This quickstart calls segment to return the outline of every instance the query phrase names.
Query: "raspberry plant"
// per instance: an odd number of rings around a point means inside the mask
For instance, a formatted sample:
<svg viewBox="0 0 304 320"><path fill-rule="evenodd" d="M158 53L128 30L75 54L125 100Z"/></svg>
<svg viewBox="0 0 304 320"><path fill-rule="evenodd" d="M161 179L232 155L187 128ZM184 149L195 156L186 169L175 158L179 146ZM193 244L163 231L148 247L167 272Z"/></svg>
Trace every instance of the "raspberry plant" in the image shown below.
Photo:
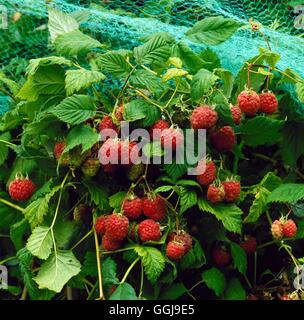
<svg viewBox="0 0 304 320"><path fill-rule="evenodd" d="M176 41L169 33L153 34L132 50L114 50L80 31L75 18L53 10L49 22L50 43L54 50L54 55L31 60L26 68L26 81L21 84L7 78L5 90L10 90L15 104L0 120L0 160L1 192L0 197L1 263L8 267L10 283L8 290L0 293L8 298L51 299L246 299L273 299L291 295L300 297L293 285L293 268L303 263L302 240L304 236L303 206L304 192L303 156L304 112L297 100L304 100L303 79L291 69L281 70L277 67L280 56L269 48L259 48L259 54L246 62L237 75L223 68L219 59L210 47L197 54L182 41ZM100 141L99 130L112 128L119 133L122 120L128 121L132 128L160 129L159 135L141 151L148 157L165 155L166 140L173 140L173 149L178 149L183 142L183 129L207 129L207 157L194 164L195 169L206 163L207 171L196 176L187 175L190 163L178 164L175 158L171 164L99 164L98 153L110 156L115 148L124 160L137 151L137 141L123 141L119 138ZM218 16L219 33L210 38L207 19L201 21L186 33L192 40L214 45L226 40L240 26L229 19L230 27L228 31L222 26L228 21ZM296 87L297 98L288 89ZM20 184L21 175L26 178L26 184ZM260 110L260 96L264 104Z"/></svg>

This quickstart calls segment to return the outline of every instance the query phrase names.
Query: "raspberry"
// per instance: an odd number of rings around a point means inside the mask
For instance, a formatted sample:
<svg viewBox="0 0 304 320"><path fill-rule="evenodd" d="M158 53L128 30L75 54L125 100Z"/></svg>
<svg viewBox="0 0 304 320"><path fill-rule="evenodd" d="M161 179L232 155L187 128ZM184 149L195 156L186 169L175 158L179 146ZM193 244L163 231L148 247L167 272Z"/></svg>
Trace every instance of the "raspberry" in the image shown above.
<svg viewBox="0 0 304 320"><path fill-rule="evenodd" d="M128 200L128 198L124 200L122 208L125 215L130 219L138 219L142 212L142 200L139 198L135 196L131 196Z"/></svg>
<svg viewBox="0 0 304 320"><path fill-rule="evenodd" d="M106 232L106 225L107 217L109 217L104 215L102 216L101 216L96 219L95 226L94 225L97 234L101 236L103 236Z"/></svg>
<svg viewBox="0 0 304 320"><path fill-rule="evenodd" d="M292 238L296 235L297 231L297 227L295 223L292 219L288 219L287 221L282 223L283 236L288 238Z"/></svg>
<svg viewBox="0 0 304 320"><path fill-rule="evenodd" d="M120 248L121 246L121 241L114 241L111 239L105 234L102 238L102 248L106 251L114 251Z"/></svg>
<svg viewBox="0 0 304 320"><path fill-rule="evenodd" d="M244 249L244 250L248 255L252 254L256 251L257 247L257 242L255 237L250 237L245 238L245 240L240 243L240 247Z"/></svg>
<svg viewBox="0 0 304 320"><path fill-rule="evenodd" d="M149 131L150 135L153 139L154 140L160 140L162 131L166 129L169 129L170 126L169 125L165 120L159 120L153 124L150 128Z"/></svg>
<svg viewBox="0 0 304 320"><path fill-rule="evenodd" d="M53 153L55 158L58 161L56 162L60 162L61 165L65 166L70 164L70 157L68 153L67 153L62 156L63 153L65 148L66 148L66 142L64 141L60 141L62 142L58 142L55 144Z"/></svg>
<svg viewBox="0 0 304 320"><path fill-rule="evenodd" d="M239 94L238 99L238 105L242 112L249 116L253 116L256 114L260 107L260 97L255 91L251 90L244 90Z"/></svg>
<svg viewBox="0 0 304 320"><path fill-rule="evenodd" d="M152 219L156 221L163 219L166 213L166 204L164 200L158 195L154 197L150 196L143 199L142 206L144 215L147 217Z"/></svg>
<svg viewBox="0 0 304 320"><path fill-rule="evenodd" d="M217 246L213 248L212 253L212 257L214 262L217 267L225 267L229 265L231 261L231 256L230 252L228 252L226 248L219 246Z"/></svg>
<svg viewBox="0 0 304 320"><path fill-rule="evenodd" d="M120 147L120 143L119 140L109 138L104 142L99 151L99 159L102 165L113 164L118 164L119 162Z"/></svg>
<svg viewBox="0 0 304 320"><path fill-rule="evenodd" d="M81 169L85 176L91 177L95 176L98 172L100 167L100 163L98 159L93 158L89 158L83 163Z"/></svg>
<svg viewBox="0 0 304 320"><path fill-rule="evenodd" d="M103 139L109 137L113 138L118 135L117 134L119 131L118 127L114 124L111 117L110 116L106 116L100 121L99 126L99 130L101 134ZM113 130L113 132L109 131L112 130Z"/></svg>
<svg viewBox="0 0 304 320"><path fill-rule="evenodd" d="M183 145L184 140L184 136L182 131L180 129L176 128L167 128L169 129L164 129L161 133L161 143L163 147L163 148L173 150L175 150L179 148Z"/></svg>
<svg viewBox="0 0 304 320"><path fill-rule="evenodd" d="M282 224L279 220L275 220L272 224L271 229L271 231L273 238L277 240L281 240L283 237L283 228Z"/></svg>
<svg viewBox="0 0 304 320"><path fill-rule="evenodd" d="M146 219L138 224L138 230L137 228L138 236L142 242L144 242L149 241L159 241L161 237L161 232L159 223L158 223L151 219Z"/></svg>
<svg viewBox="0 0 304 320"><path fill-rule="evenodd" d="M259 95L260 99L260 106L259 111L267 114L271 114L275 112L277 110L278 106L278 102L276 97L273 93L269 92L266 92Z"/></svg>
<svg viewBox="0 0 304 320"><path fill-rule="evenodd" d="M35 185L29 178L17 177L16 179L12 181L9 185L9 194L12 199L18 201L24 201L30 198L35 191L36 190L36 186Z"/></svg>
<svg viewBox="0 0 304 320"><path fill-rule="evenodd" d="M206 160L200 160L196 169L198 173L202 171L203 171L203 167L205 166L205 171L202 173L198 174L196 178L197 178L198 183L205 186L211 184L216 178L216 167L213 161L210 160L206 162Z"/></svg>
<svg viewBox="0 0 304 320"><path fill-rule="evenodd" d="M105 233L108 238L114 241L120 241L127 237L128 234L129 222L128 218L122 215L121 215L114 213L113 214L108 216L106 220L106 233Z"/></svg>
<svg viewBox="0 0 304 320"><path fill-rule="evenodd" d="M176 241L170 241L167 245L166 250L166 254L169 259L174 260L179 260L185 255L186 251L184 244L180 242Z"/></svg>
<svg viewBox="0 0 304 320"><path fill-rule="evenodd" d="M187 252L191 249L193 244L193 240L191 236L187 233L183 231L181 233L177 234L176 232L172 232L168 235L167 242L176 241L181 243L184 244L185 250Z"/></svg>
<svg viewBox="0 0 304 320"><path fill-rule="evenodd" d="M225 126L220 129L212 132L211 131L210 140L211 144L220 152L231 152L236 142L235 134L234 133L233 129L229 126Z"/></svg>
<svg viewBox="0 0 304 320"><path fill-rule="evenodd" d="M139 156L139 150L136 143L134 142L125 141L121 141L119 148L119 155L120 163L124 165L136 164L138 162Z"/></svg>
<svg viewBox="0 0 304 320"><path fill-rule="evenodd" d="M216 123L218 119L218 115L216 111L213 110L210 106L206 105L198 107L194 109L190 118L191 125L193 129L209 129L213 127Z"/></svg>
<svg viewBox="0 0 304 320"><path fill-rule="evenodd" d="M255 295L251 294L250 294L247 296L247 300L250 300L255 301L260 299Z"/></svg>
<svg viewBox="0 0 304 320"><path fill-rule="evenodd" d="M232 116L234 123L235 124L237 125L241 123L242 117L242 113L241 109L237 106L233 106L233 104L230 108Z"/></svg>
<svg viewBox="0 0 304 320"><path fill-rule="evenodd" d="M241 190L241 186L239 181L233 180L228 180L223 182L222 181L223 188L224 186L225 196L225 201L229 202L233 202L239 198Z"/></svg>
<svg viewBox="0 0 304 320"><path fill-rule="evenodd" d="M136 181L140 176L144 174L145 166L143 163L138 163L133 165L128 169L127 176L130 181Z"/></svg>
<svg viewBox="0 0 304 320"><path fill-rule="evenodd" d="M90 206L83 204L81 204L75 208L73 213L73 217L75 221L83 221L85 224L90 225L92 221L92 209Z"/></svg>
<svg viewBox="0 0 304 320"><path fill-rule="evenodd" d="M214 185L209 185L207 192L207 198L210 202L214 204L217 203L221 202L224 199L225 195L224 189L222 185L218 185L212 184Z"/></svg>

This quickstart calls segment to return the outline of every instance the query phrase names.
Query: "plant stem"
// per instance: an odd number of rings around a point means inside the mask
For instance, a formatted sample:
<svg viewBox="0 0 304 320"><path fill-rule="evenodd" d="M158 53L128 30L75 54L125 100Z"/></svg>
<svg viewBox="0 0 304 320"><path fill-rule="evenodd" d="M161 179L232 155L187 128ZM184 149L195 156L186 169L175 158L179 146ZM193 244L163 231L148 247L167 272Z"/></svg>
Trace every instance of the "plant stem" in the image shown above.
<svg viewBox="0 0 304 320"><path fill-rule="evenodd" d="M97 264L98 274L99 292L99 296L98 300L104 300L104 296L102 282L102 276L101 265L99 251L98 237L96 232L95 228L93 228L95 244L95 248Z"/></svg>
<svg viewBox="0 0 304 320"><path fill-rule="evenodd" d="M131 271L136 264L140 259L138 256L138 259L137 257L129 267L120 283L121 284L123 284L126 280Z"/></svg>
<svg viewBox="0 0 304 320"><path fill-rule="evenodd" d="M16 259L16 256L12 256L14 257L10 257L5 259L1 261L0 260L0 265L3 265L8 262L12 260Z"/></svg>
<svg viewBox="0 0 304 320"><path fill-rule="evenodd" d="M131 247L129 248L119 249L114 251L110 251L102 252L102 255L108 254L112 254L126 251L132 250L135 248Z"/></svg>
<svg viewBox="0 0 304 320"><path fill-rule="evenodd" d="M20 207L19 206L12 203L4 199L0 198L0 202L1 202L7 205L8 206L9 206L19 211L24 212L25 209Z"/></svg>
<svg viewBox="0 0 304 320"><path fill-rule="evenodd" d="M91 290L87 298L87 300L90 300L95 291L98 286L98 283L100 282L97 281Z"/></svg>
<svg viewBox="0 0 304 320"><path fill-rule="evenodd" d="M271 244L276 244L277 242L277 240L274 240L270 241L261 245L257 247L257 250L259 250L268 246L273 245Z"/></svg>
<svg viewBox="0 0 304 320"><path fill-rule="evenodd" d="M140 287L139 298L140 300L143 292L143 288L144 274L143 264L141 261L141 278Z"/></svg>
<svg viewBox="0 0 304 320"><path fill-rule="evenodd" d="M72 250L73 250L79 245L88 237L93 233L93 229L91 229L88 233L79 240L71 249Z"/></svg>
<svg viewBox="0 0 304 320"><path fill-rule="evenodd" d="M0 139L0 142L9 145L7 146L15 147L18 146L14 144L8 141L7 141Z"/></svg>
<svg viewBox="0 0 304 320"><path fill-rule="evenodd" d="M205 281L201 280L194 285L188 290L190 292L196 288L196 287L204 282Z"/></svg>

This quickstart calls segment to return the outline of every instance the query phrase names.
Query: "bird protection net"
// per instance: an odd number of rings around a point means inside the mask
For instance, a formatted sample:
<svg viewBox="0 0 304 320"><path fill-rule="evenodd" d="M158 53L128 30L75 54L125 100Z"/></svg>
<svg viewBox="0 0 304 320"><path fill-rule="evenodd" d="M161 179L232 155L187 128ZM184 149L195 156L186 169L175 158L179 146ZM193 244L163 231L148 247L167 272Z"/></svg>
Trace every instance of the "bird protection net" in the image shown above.
<svg viewBox="0 0 304 320"><path fill-rule="evenodd" d="M108 43L113 48L123 48L128 49L139 44L142 37L158 32L168 32L179 40L184 40L196 51L204 50L206 46L202 44L195 44L185 38L185 32L198 21L209 16L222 16L234 19L245 24L241 29L228 40L212 48L219 56L224 67L236 73L247 59L256 55L259 47L265 47L265 39L258 33L253 33L248 23L250 18L262 25L263 32L270 41L272 50L280 54L281 58L278 66L282 69L291 68L304 77L304 39L303 35L304 25L304 1L266 0L251 1L247 0L126 0L55 0L51 1L39 0L0 0L0 11L2 19L2 29L0 19L0 70L13 73L13 77L18 77L23 71L29 59L48 54L53 50L49 45L47 25L48 15L47 7L52 6L66 13L70 13L77 16L83 30L104 43ZM0 96L3 109L4 103L9 104L9 98Z"/></svg>

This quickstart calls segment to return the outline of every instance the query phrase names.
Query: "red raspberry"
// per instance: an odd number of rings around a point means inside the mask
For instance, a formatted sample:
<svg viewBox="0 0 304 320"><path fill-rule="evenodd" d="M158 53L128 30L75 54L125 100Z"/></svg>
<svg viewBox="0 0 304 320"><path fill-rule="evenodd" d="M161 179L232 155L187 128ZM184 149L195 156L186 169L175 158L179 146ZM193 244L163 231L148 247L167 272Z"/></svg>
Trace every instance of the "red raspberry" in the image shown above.
<svg viewBox="0 0 304 320"><path fill-rule="evenodd" d="M187 252L191 249L193 244L193 240L191 236L187 233L183 231L179 234L175 233L177 232L172 232L168 235L167 242L176 241L180 243L184 244L185 250Z"/></svg>
<svg viewBox="0 0 304 320"><path fill-rule="evenodd" d="M109 137L114 138L117 134L119 131L118 127L114 124L111 117L110 116L106 116L100 121L99 126L99 130L101 134L103 130L105 132L102 134L103 138ZM110 129L114 131L112 136L112 132L110 132Z"/></svg>
<svg viewBox="0 0 304 320"><path fill-rule="evenodd" d="M36 188L35 184L28 178L19 177L21 178L17 178L10 183L9 186L9 194L12 199L18 201L24 201L30 198L34 192L35 192Z"/></svg>
<svg viewBox="0 0 304 320"><path fill-rule="evenodd" d="M167 128L169 129L164 129L161 133L161 143L163 147L163 148L173 150L175 150L179 148L183 145L184 140L184 136L182 131L180 129L176 128Z"/></svg>
<svg viewBox="0 0 304 320"><path fill-rule="evenodd" d="M220 202L224 199L225 195L224 189L222 185L209 185L207 192L207 198L211 203L215 204Z"/></svg>
<svg viewBox="0 0 304 320"><path fill-rule="evenodd" d="M225 196L225 201L229 202L233 202L239 198L241 190L241 185L239 181L233 180L228 180L223 182L222 181L223 188L224 186Z"/></svg>
<svg viewBox="0 0 304 320"><path fill-rule="evenodd" d="M125 238L127 237L128 233L129 225L129 221L127 217L114 213L113 214L108 216L106 220L106 233L105 233L108 238L114 241L121 241Z"/></svg>
<svg viewBox="0 0 304 320"><path fill-rule="evenodd" d="M214 262L217 267L225 267L229 265L231 261L231 255L229 251L228 252L226 248L219 246L217 246L213 248L212 253L212 257Z"/></svg>
<svg viewBox="0 0 304 320"><path fill-rule="evenodd" d="M170 241L167 245L166 250L166 254L169 259L174 260L179 260L185 255L186 251L184 244L180 242L176 241Z"/></svg>
<svg viewBox="0 0 304 320"><path fill-rule="evenodd" d="M60 141L62 142L58 142L55 144L53 153L55 158L58 161L56 162L60 161L60 164L64 166L66 166L70 164L70 157L68 153L64 154L61 158L62 153L63 155L64 150L66 147L66 142L64 141Z"/></svg>
<svg viewBox="0 0 304 320"><path fill-rule="evenodd" d="M233 104L230 108L232 116L234 123L235 124L237 125L241 123L242 117L242 113L241 109L237 106L233 106Z"/></svg>
<svg viewBox="0 0 304 320"><path fill-rule="evenodd" d="M238 99L238 105L242 112L249 116L253 116L256 114L260 107L260 97L255 91L251 90L244 90L239 94Z"/></svg>
<svg viewBox="0 0 304 320"><path fill-rule="evenodd" d="M278 106L278 102L276 97L273 93L269 92L266 92L259 95L260 99L260 106L259 111L267 114L271 114L275 112L277 110Z"/></svg>
<svg viewBox="0 0 304 320"><path fill-rule="evenodd" d="M161 237L161 232L159 223L151 219L146 219L138 224L138 230L137 228L138 236L142 242L144 242L149 241L159 241Z"/></svg>
<svg viewBox="0 0 304 320"><path fill-rule="evenodd" d="M96 233L100 236L103 236L105 234L106 230L106 221L108 216L102 215L104 216L101 216L96 219L95 226Z"/></svg>
<svg viewBox="0 0 304 320"><path fill-rule="evenodd" d="M99 151L99 159L102 165L111 164L118 164L119 162L120 148L120 144L119 140L109 138L104 142Z"/></svg>
<svg viewBox="0 0 304 320"><path fill-rule="evenodd" d="M134 142L125 141L121 141L119 149L119 155L120 163L124 165L130 165L138 163L139 155L139 150L136 143Z"/></svg>
<svg viewBox="0 0 304 320"><path fill-rule="evenodd" d="M158 195L154 197L150 196L143 199L142 204L143 212L145 216L152 219L156 221L163 219L166 213L166 204L164 200Z"/></svg>
<svg viewBox="0 0 304 320"><path fill-rule="evenodd" d="M190 118L191 125L193 129L208 129L214 127L218 119L218 115L216 111L213 110L210 106L206 105L198 107L194 109Z"/></svg>
<svg viewBox="0 0 304 320"><path fill-rule="evenodd" d="M247 300L250 300L255 301L260 299L255 295L251 294L250 294L247 296Z"/></svg>
<svg viewBox="0 0 304 320"><path fill-rule="evenodd" d="M130 219L138 219L142 212L142 201L140 198L133 196L124 200L122 208L125 215Z"/></svg>
<svg viewBox="0 0 304 320"><path fill-rule="evenodd" d="M240 247L244 249L244 250L248 255L252 254L256 251L257 247L257 242L255 237L248 236L247 239L245 236L245 240L240 243Z"/></svg>
<svg viewBox="0 0 304 320"><path fill-rule="evenodd" d="M89 158L83 163L81 169L85 176L91 177L95 176L98 172L100 168L100 163L98 159L94 158Z"/></svg>
<svg viewBox="0 0 304 320"><path fill-rule="evenodd" d="M235 134L234 133L233 129L229 126L224 126L218 130L211 132L210 139L211 144L220 152L231 152L236 142Z"/></svg>
<svg viewBox="0 0 304 320"><path fill-rule="evenodd" d="M122 243L120 242L122 241L115 241L111 240L106 234L102 237L102 248L106 251L114 251L120 248Z"/></svg>
<svg viewBox="0 0 304 320"><path fill-rule="evenodd" d="M196 166L196 170L199 174L199 172L203 171L205 165L205 170L204 172L197 175L197 180L201 185L205 186L211 184L216 178L216 167L213 161L209 160L207 160L207 163L205 159L201 160L200 160L197 167Z"/></svg>
<svg viewBox="0 0 304 320"><path fill-rule="evenodd" d="M288 238L292 238L296 235L297 231L297 227L295 223L292 219L288 219L286 222L282 223L283 236Z"/></svg>
<svg viewBox="0 0 304 320"><path fill-rule="evenodd" d="M281 240L283 237L283 228L282 224L279 220L275 220L272 224L271 229L271 231L273 238L277 240Z"/></svg>
<svg viewBox="0 0 304 320"><path fill-rule="evenodd" d="M150 135L153 139L154 140L159 140L161 138L161 134L163 130L168 129L169 129L170 126L169 125L165 120L159 120L151 126L149 130L150 134Z"/></svg>

